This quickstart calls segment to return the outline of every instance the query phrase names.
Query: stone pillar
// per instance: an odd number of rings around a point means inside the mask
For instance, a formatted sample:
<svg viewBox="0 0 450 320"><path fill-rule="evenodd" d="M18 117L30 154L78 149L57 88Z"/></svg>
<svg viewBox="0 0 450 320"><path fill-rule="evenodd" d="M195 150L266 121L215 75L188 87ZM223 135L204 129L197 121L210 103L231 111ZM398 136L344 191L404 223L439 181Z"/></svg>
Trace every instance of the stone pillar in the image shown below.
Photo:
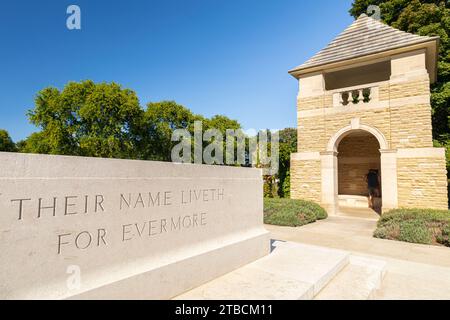
<svg viewBox="0 0 450 320"><path fill-rule="evenodd" d="M299 78L299 93L298 97L301 98L319 96L323 95L325 91L325 82L324 77L322 73L316 73L314 74L310 74L306 76Z"/></svg>
<svg viewBox="0 0 450 320"><path fill-rule="evenodd" d="M327 211L329 215L336 215L338 207L338 165L337 152L332 151L320 152L321 160L321 168L322 190L322 199L321 203Z"/></svg>
<svg viewBox="0 0 450 320"><path fill-rule="evenodd" d="M414 208L419 208L440 209L444 210L448 209L446 165L445 149L441 148L399 148L397 151L398 192L399 190L398 203L399 207Z"/></svg>
<svg viewBox="0 0 450 320"><path fill-rule="evenodd" d="M391 61L391 75L390 80L393 82L397 82L410 81L416 78L424 78L429 79L428 72L426 66L426 50L424 49L414 51L392 56Z"/></svg>
<svg viewBox="0 0 450 320"><path fill-rule="evenodd" d="M381 173L382 195L382 211L385 212L391 209L394 209L398 207L398 191L397 168L397 150L387 149L380 149L381 157Z"/></svg>

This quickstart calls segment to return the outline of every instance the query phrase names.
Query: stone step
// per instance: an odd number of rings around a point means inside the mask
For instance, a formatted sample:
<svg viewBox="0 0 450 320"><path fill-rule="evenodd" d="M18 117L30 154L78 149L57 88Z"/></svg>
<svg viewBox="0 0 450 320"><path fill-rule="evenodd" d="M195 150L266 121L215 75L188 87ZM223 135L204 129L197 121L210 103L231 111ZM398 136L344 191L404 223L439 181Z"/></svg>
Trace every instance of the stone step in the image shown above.
<svg viewBox="0 0 450 320"><path fill-rule="evenodd" d="M339 207L338 211L337 211L336 215L344 217L350 217L368 219L373 220L377 220L381 217L380 216L375 210L368 208L359 208L343 207Z"/></svg>
<svg viewBox="0 0 450 320"><path fill-rule="evenodd" d="M339 206L345 207L362 208L368 208L368 198L367 196L349 195L340 195L338 196Z"/></svg>
<svg viewBox="0 0 450 320"><path fill-rule="evenodd" d="M386 262L379 260L351 255L349 264L333 279L329 282L327 286L314 297L315 300L365 300L372 299L376 291L380 288L386 269Z"/></svg>
<svg viewBox="0 0 450 320"><path fill-rule="evenodd" d="M276 247L271 254L263 258L199 287L185 293L174 299L181 300L232 300L236 299L243 300L271 300L282 299L291 300L312 299L338 274L348 265L350 254L344 251L288 242L276 242L272 245Z"/></svg>

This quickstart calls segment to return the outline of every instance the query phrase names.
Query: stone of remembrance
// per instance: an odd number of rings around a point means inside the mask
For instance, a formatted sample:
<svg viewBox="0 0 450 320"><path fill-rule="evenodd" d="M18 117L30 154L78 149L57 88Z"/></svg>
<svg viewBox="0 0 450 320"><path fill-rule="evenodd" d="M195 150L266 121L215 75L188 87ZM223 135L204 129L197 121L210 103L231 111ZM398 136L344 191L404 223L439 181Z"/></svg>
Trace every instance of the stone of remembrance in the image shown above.
<svg viewBox="0 0 450 320"><path fill-rule="evenodd" d="M263 226L262 177L259 169L190 165L141 161L4 153L0 153L0 299L98 299L166 299L178 295L268 254L270 245L268 235Z"/></svg>

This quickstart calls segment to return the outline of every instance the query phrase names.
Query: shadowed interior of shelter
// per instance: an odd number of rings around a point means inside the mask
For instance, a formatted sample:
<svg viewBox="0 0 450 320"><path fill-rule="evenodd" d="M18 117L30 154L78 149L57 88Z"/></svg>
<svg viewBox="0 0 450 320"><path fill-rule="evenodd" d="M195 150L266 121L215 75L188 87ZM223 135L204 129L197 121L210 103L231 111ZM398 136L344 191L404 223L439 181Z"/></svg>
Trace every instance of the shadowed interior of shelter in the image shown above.
<svg viewBox="0 0 450 320"><path fill-rule="evenodd" d="M355 130L350 133L341 140L338 146L338 189L340 204L344 206L356 205L368 207L367 197L369 196L368 185L366 178L369 170L378 170L381 176L380 146L378 141L372 134L362 130ZM381 198L381 183L379 189L379 195ZM377 199L377 205L381 200Z"/></svg>
<svg viewBox="0 0 450 320"><path fill-rule="evenodd" d="M357 86L365 84L369 84L377 82L388 81L391 75L391 66L389 61L384 61L382 62L370 64L358 67L348 68L343 70L324 73L325 86L326 90L333 90L348 87Z"/></svg>

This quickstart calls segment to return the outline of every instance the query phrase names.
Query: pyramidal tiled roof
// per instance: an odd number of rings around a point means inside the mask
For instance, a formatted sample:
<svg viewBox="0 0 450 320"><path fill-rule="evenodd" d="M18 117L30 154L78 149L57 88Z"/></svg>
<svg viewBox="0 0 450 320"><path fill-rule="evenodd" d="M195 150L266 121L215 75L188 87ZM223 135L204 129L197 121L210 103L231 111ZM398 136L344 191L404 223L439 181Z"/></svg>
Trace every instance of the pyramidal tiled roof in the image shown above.
<svg viewBox="0 0 450 320"><path fill-rule="evenodd" d="M438 37L419 36L396 29L366 15L362 14L358 19L353 22L350 26L323 49L303 64L289 71L290 73L335 62L341 61L394 49L411 45L430 41L438 39Z"/></svg>

